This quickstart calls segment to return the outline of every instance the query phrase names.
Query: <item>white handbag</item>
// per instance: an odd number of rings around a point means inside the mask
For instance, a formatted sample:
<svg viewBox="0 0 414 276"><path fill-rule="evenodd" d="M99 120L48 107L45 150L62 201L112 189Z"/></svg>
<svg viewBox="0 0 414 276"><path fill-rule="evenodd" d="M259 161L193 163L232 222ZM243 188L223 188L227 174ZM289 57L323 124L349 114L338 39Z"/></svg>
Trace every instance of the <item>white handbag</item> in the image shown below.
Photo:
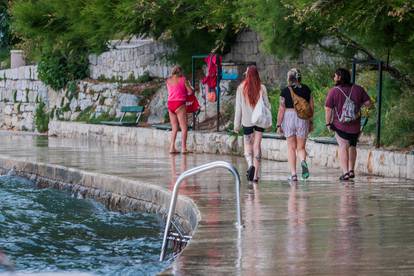
<svg viewBox="0 0 414 276"><path fill-rule="evenodd" d="M252 124L259 127L264 128L268 128L272 126L272 115L270 109L264 104L262 92L260 90L260 97L253 111L252 116Z"/></svg>

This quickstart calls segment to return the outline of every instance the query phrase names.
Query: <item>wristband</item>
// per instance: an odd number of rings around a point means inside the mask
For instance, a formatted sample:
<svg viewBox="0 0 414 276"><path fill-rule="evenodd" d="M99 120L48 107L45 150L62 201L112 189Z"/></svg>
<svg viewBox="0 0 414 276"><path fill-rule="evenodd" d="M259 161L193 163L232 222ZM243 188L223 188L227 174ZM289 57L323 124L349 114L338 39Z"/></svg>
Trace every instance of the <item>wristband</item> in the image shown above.
<svg viewBox="0 0 414 276"><path fill-rule="evenodd" d="M279 128L282 126L280 125L275 126L278 128Z"/></svg>

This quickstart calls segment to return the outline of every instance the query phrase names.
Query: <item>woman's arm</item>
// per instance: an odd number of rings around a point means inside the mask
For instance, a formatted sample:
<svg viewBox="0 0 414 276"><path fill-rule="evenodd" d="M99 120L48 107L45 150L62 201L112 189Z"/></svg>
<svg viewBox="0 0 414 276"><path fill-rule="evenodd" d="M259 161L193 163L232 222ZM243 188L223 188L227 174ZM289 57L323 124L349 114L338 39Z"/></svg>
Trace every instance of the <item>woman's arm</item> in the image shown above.
<svg viewBox="0 0 414 276"><path fill-rule="evenodd" d="M262 89L262 94L264 103L267 108L269 108L270 111L271 109L271 104L270 104L268 96L266 87L263 84Z"/></svg>
<svg viewBox="0 0 414 276"><path fill-rule="evenodd" d="M235 109L234 128L234 132L239 132L241 124L242 110L241 111L242 107L241 96L242 96L240 90L240 85L236 93Z"/></svg>
<svg viewBox="0 0 414 276"><path fill-rule="evenodd" d="M188 80L185 80L185 86L187 91L187 95L190 95L194 93L194 88L193 88Z"/></svg>
<svg viewBox="0 0 414 276"><path fill-rule="evenodd" d="M325 106L325 118L326 128L327 126L328 130L331 130L330 125L331 127L332 119L332 109L329 107Z"/></svg>
<svg viewBox="0 0 414 276"><path fill-rule="evenodd" d="M277 129L275 129L279 132L282 132L281 125L282 124L285 111L286 107L285 106L285 98L281 96L280 96L279 100L279 104L277 120Z"/></svg>

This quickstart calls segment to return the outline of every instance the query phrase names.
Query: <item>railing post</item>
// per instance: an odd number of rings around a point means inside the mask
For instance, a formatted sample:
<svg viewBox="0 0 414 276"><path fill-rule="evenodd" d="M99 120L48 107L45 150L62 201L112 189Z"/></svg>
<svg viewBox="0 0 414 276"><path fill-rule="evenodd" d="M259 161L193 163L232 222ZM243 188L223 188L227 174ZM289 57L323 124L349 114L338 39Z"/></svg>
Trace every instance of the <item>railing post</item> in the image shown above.
<svg viewBox="0 0 414 276"><path fill-rule="evenodd" d="M166 252L168 232L170 231L171 221L173 216L175 212L176 201L178 194L179 187L183 180L188 177L211 169L218 168L225 168L229 170L233 175L235 179L236 199L237 224L236 227L240 229L243 227L242 222L241 214L240 197L240 177L238 172L236 168L231 164L227 162L223 161L216 161L214 162L208 163L188 170L182 173L178 178L174 186L172 195L164 233L163 240L160 257L160 261L164 260Z"/></svg>

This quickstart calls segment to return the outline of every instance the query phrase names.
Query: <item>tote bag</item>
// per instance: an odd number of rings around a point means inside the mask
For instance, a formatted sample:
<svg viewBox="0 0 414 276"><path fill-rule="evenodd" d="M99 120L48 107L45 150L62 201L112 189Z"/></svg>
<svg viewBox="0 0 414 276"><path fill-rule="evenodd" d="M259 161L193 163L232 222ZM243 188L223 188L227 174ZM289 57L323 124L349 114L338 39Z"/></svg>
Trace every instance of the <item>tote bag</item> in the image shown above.
<svg viewBox="0 0 414 276"><path fill-rule="evenodd" d="M270 110L264 103L263 99L263 95L261 92L261 95L253 111L252 116L252 123L257 126L263 128L268 128L272 126L272 115Z"/></svg>
<svg viewBox="0 0 414 276"><path fill-rule="evenodd" d="M188 113L192 113L197 112L197 111L200 107L197 97L193 94L187 96L186 103L186 112Z"/></svg>

